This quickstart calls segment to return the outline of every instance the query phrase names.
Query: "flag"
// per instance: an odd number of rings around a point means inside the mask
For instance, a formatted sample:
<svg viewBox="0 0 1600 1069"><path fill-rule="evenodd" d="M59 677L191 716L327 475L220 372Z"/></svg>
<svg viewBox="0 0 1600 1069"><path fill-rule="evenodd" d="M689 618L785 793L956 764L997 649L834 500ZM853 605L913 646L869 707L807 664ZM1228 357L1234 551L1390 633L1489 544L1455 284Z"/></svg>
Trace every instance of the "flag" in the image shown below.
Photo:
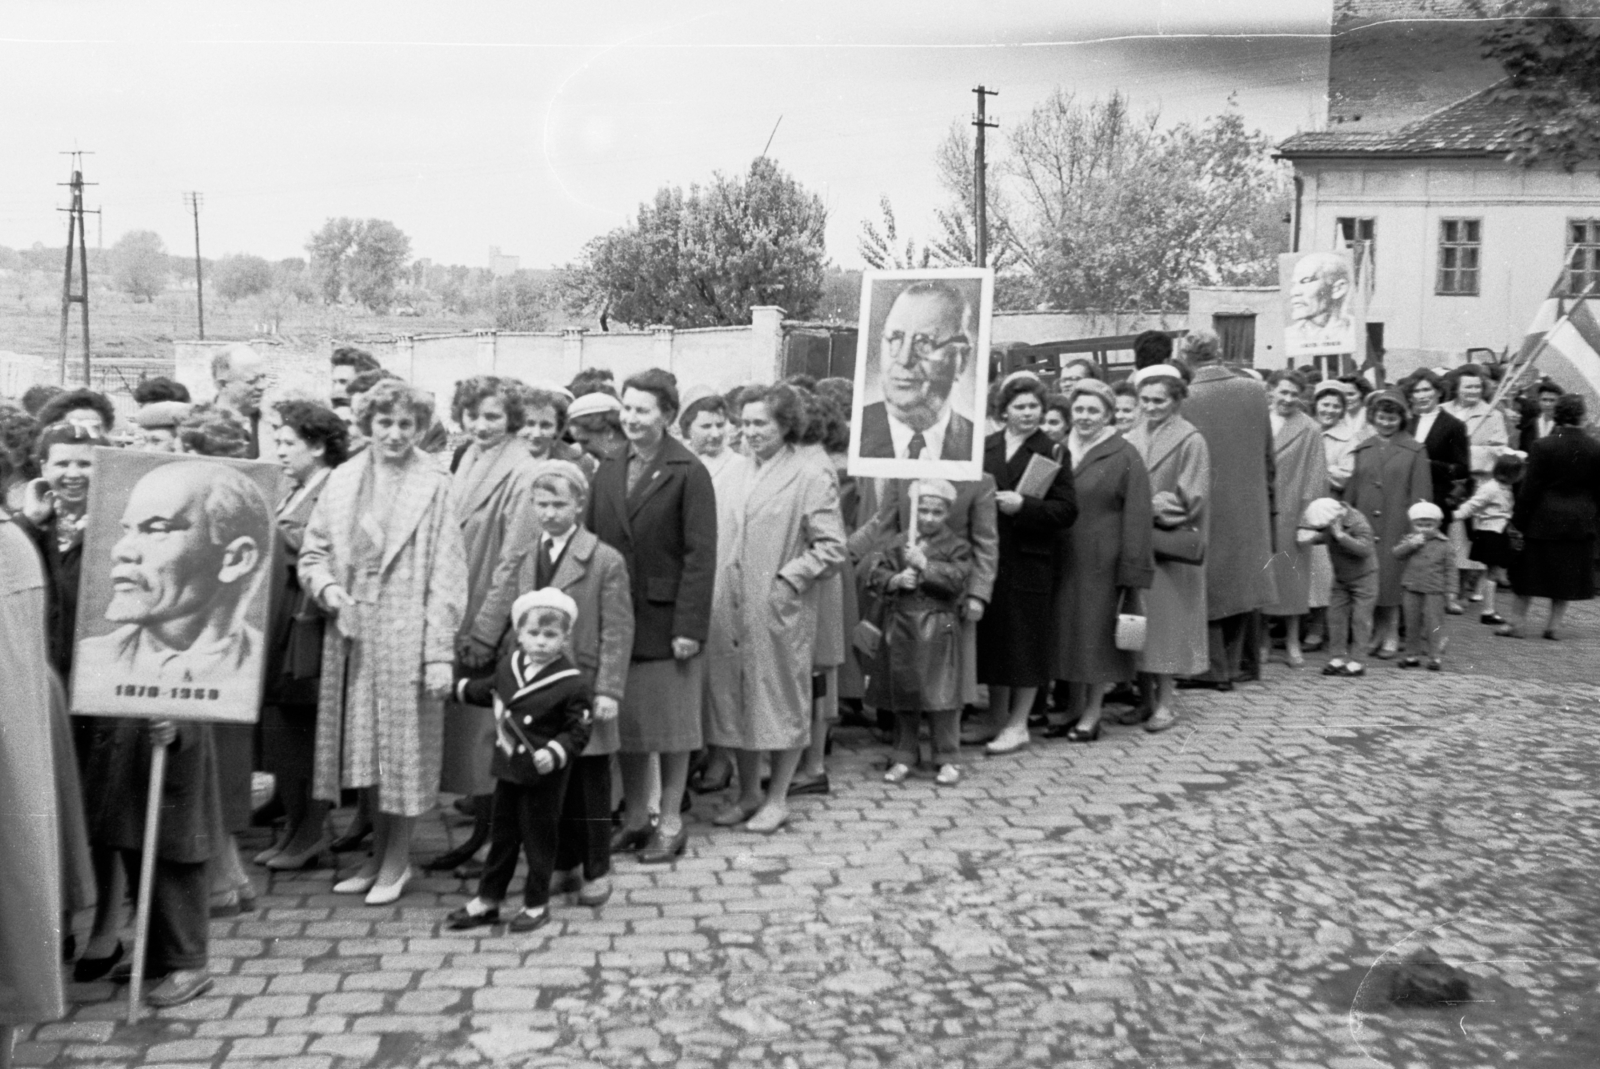
<svg viewBox="0 0 1600 1069"><path fill-rule="evenodd" d="M1519 349L1514 366L1526 369L1519 377L1518 387L1526 386L1540 377L1550 378L1565 390L1583 395L1589 411L1599 411L1600 399L1600 323L1586 294L1568 305L1560 294L1565 278L1563 273L1552 292L1537 310Z"/></svg>

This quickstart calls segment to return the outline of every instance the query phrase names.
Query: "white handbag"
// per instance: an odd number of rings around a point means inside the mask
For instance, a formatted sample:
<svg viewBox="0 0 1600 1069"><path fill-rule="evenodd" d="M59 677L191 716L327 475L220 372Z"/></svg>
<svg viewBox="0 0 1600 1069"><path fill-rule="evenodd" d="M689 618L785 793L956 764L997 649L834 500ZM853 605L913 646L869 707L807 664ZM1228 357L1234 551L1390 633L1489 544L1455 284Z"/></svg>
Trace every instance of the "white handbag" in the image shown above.
<svg viewBox="0 0 1600 1069"><path fill-rule="evenodd" d="M1142 652L1145 646L1147 629L1147 619L1144 615L1127 611L1128 592L1125 588L1119 602L1114 639L1115 647L1119 650L1130 652Z"/></svg>

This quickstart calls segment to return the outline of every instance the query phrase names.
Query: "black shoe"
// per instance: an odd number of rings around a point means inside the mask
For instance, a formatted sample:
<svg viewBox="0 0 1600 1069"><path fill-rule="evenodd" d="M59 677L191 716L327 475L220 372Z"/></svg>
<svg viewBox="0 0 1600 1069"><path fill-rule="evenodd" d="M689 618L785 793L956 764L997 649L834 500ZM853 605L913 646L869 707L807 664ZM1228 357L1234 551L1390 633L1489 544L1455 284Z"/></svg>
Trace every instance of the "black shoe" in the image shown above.
<svg viewBox="0 0 1600 1069"><path fill-rule="evenodd" d="M1063 735L1069 743L1091 743L1099 740L1103 719L1096 721L1092 728L1085 730L1078 724L1073 725Z"/></svg>
<svg viewBox="0 0 1600 1069"><path fill-rule="evenodd" d="M1506 623L1505 619L1497 613L1486 612L1480 615L1480 623L1486 625L1502 625Z"/></svg>
<svg viewBox="0 0 1600 1069"><path fill-rule="evenodd" d="M612 835L610 848L613 855L635 852L644 848L649 844L656 829L656 821L650 821L641 828L635 829L618 828Z"/></svg>
<svg viewBox="0 0 1600 1069"><path fill-rule="evenodd" d="M1175 687L1180 690L1199 690L1208 689L1221 691L1232 690L1232 682L1219 682L1204 678L1181 678L1176 681Z"/></svg>
<svg viewBox="0 0 1600 1069"><path fill-rule="evenodd" d="M487 835L481 837L475 834L460 846L425 862L421 866L424 871L437 872L453 870L471 860L487 839Z"/></svg>
<svg viewBox="0 0 1600 1069"><path fill-rule="evenodd" d="M508 927L511 932L520 934L534 931L545 926L550 923L551 917L550 909L547 907L537 915L531 915L525 911L519 913L509 922Z"/></svg>
<svg viewBox="0 0 1600 1069"><path fill-rule="evenodd" d="M665 864L673 861L684 853L686 847L688 835L686 827L680 826L679 831L669 838L663 836L658 825L653 831L648 842L639 852L638 859L641 864Z"/></svg>
<svg viewBox="0 0 1600 1069"><path fill-rule="evenodd" d="M804 780L792 780L787 792L787 797L791 797L807 795L825 795L830 793L831 789L828 775L824 773L819 776Z"/></svg>
<svg viewBox="0 0 1600 1069"><path fill-rule="evenodd" d="M1043 732L1044 737L1050 739L1066 738L1076 725L1076 720L1047 725Z"/></svg>
<svg viewBox="0 0 1600 1069"><path fill-rule="evenodd" d="M373 834L373 828L370 824L362 828L354 828L333 840L330 849L336 853L351 852L361 848L364 843Z"/></svg>
<svg viewBox="0 0 1600 1069"><path fill-rule="evenodd" d="M474 914L464 906L449 913L446 919L447 927L453 930L466 930L478 927L494 925L499 922L500 912L498 907L494 907L482 913Z"/></svg>
<svg viewBox="0 0 1600 1069"><path fill-rule="evenodd" d="M1422 661L1419 656L1409 655L1401 658L1398 662L1398 666L1403 669L1415 668L1421 666Z"/></svg>
<svg viewBox="0 0 1600 1069"><path fill-rule="evenodd" d="M470 859L452 870L452 874L455 878L468 881L481 878L484 870L484 862L476 859Z"/></svg>
<svg viewBox="0 0 1600 1069"><path fill-rule="evenodd" d="M108 976L122 960L125 954L125 946L119 941L114 952L104 958L80 958L74 966L72 977L74 982L82 983L93 982Z"/></svg>
<svg viewBox="0 0 1600 1069"><path fill-rule="evenodd" d="M730 766L719 781L714 781L706 777L704 768L690 778L689 785L690 791L696 794L718 793L725 790L730 786L733 774Z"/></svg>

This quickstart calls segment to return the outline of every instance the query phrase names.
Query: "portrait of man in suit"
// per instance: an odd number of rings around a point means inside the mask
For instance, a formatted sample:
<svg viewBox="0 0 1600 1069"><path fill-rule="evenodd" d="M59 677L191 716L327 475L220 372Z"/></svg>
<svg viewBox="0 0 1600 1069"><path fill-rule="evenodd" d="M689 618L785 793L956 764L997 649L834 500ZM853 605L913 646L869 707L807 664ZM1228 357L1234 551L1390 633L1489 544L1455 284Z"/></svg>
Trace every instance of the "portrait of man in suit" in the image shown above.
<svg viewBox="0 0 1600 1069"><path fill-rule="evenodd" d="M1300 257L1295 263L1287 283L1287 325L1285 329L1285 348L1288 356L1355 352L1355 321L1348 311L1353 290L1351 265L1347 256L1334 252L1316 252Z"/></svg>
<svg viewBox="0 0 1600 1069"><path fill-rule="evenodd" d="M956 383L971 373L977 350L976 314L972 302L955 281L935 279L911 283L895 297L878 338L878 385L883 399L862 408L859 456L863 458L924 459L967 461L972 457L974 434L972 413L957 411L951 396Z"/></svg>
<svg viewBox="0 0 1600 1069"><path fill-rule="evenodd" d="M242 673L258 668L263 639L260 630L245 623L245 613L272 559L273 509L255 481L239 470L215 461L195 460L165 464L148 472L134 485L120 518L120 533L111 549L108 578L110 594L103 618L118 626L108 633L79 642L78 669L137 685L212 685L236 681Z"/></svg>

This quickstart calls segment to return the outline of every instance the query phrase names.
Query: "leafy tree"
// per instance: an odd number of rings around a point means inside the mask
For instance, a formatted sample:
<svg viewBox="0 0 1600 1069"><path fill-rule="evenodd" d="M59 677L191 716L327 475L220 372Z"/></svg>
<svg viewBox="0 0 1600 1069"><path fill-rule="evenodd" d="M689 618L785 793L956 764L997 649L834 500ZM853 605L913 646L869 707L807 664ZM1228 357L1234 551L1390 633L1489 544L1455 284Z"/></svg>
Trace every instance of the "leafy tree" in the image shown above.
<svg viewBox="0 0 1600 1069"><path fill-rule="evenodd" d="M162 239L153 231L141 230L125 233L113 247L113 281L116 288L130 295L136 302L140 300L151 302L161 293L170 272L167 256Z"/></svg>
<svg viewBox="0 0 1600 1069"><path fill-rule="evenodd" d="M358 302L374 311L385 311L393 302L395 291L411 253L411 240L390 221L369 219L358 225L353 247L348 258L346 283L351 296Z"/></svg>
<svg viewBox="0 0 1600 1069"><path fill-rule="evenodd" d="M824 237L826 210L820 198L808 192L768 158L761 157L741 177L716 174L708 187L663 187L652 203L641 205L635 222L590 240L578 262L563 269L555 285L564 304L575 313L597 313L604 328L611 318L638 326L658 324L687 327L748 324L752 305L779 304L797 316L809 315L820 297L825 262Z"/></svg>
<svg viewBox="0 0 1600 1069"><path fill-rule="evenodd" d="M905 270L929 267L932 262L933 249L924 243L920 248L914 238L907 237L902 250L897 220L889 198L885 195L880 197L879 205L882 217L882 231L871 220L863 221L858 239L858 251L864 261L871 267L884 270Z"/></svg>
<svg viewBox="0 0 1600 1069"><path fill-rule="evenodd" d="M211 273L218 295L230 302L264 293L273 285L274 275L272 266L262 257L246 254L225 256L216 263Z"/></svg>
<svg viewBox="0 0 1600 1069"><path fill-rule="evenodd" d="M546 289L530 271L520 270L509 277L496 280L493 289L494 321L496 329L510 331L533 331L545 329L549 324L550 296Z"/></svg>
<svg viewBox="0 0 1600 1069"><path fill-rule="evenodd" d="M319 294L326 305L338 303L343 295L348 271L348 257L354 246L360 222L347 217L329 218L320 230L313 234L306 247L310 260L310 269Z"/></svg>
<svg viewBox="0 0 1600 1069"><path fill-rule="evenodd" d="M1511 104L1520 113L1509 134L1514 145L1507 157L1526 166L1549 162L1571 173L1581 164L1600 160L1600 21L1595 20L1595 4L1562 3L1557 0L1509 0L1498 5L1498 20L1484 37L1484 56L1501 62L1509 81L1493 92L1498 102Z"/></svg>

